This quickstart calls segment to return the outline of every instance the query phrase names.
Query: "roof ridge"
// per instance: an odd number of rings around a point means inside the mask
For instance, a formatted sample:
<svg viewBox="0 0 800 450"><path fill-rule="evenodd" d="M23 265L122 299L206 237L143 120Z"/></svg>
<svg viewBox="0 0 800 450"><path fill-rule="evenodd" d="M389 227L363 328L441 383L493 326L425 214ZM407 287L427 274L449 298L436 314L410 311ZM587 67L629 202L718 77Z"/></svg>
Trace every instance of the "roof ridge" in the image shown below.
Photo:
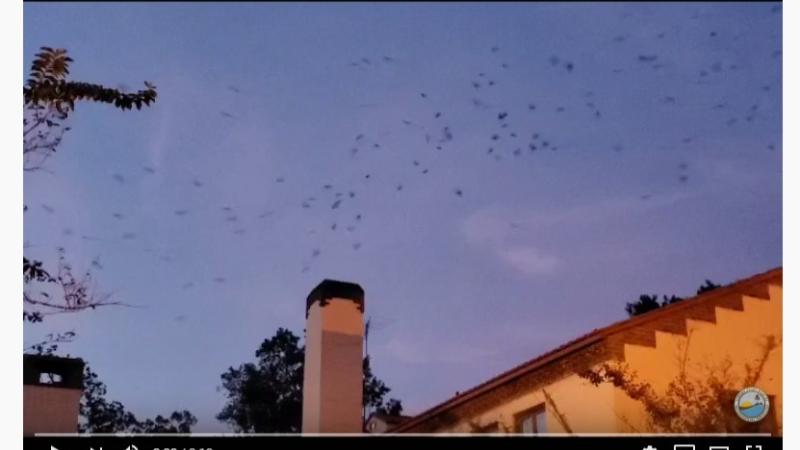
<svg viewBox="0 0 800 450"><path fill-rule="evenodd" d="M414 416L409 420L388 431L399 432L417 425L425 419L462 403L473 397L480 395L485 391L492 389L494 385L517 378L536 368L565 356L629 328L656 320L667 314L696 306L700 301L707 301L727 295L746 287L766 282L778 276L782 277L782 265L761 273L737 280L724 286L689 297L679 302L667 305L644 314L618 321L604 327L597 328L535 357L519 364L440 403Z"/></svg>

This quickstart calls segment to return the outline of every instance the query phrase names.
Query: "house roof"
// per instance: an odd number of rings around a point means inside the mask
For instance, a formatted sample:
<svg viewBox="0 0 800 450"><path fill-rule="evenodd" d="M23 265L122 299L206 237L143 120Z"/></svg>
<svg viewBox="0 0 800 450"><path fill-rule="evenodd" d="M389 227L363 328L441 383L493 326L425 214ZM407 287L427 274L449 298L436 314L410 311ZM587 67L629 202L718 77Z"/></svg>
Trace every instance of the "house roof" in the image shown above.
<svg viewBox="0 0 800 450"><path fill-rule="evenodd" d="M574 353L603 340L612 335L657 319L669 314L734 293L746 293L748 287L782 279L782 266L738 281L733 283L660 308L592 331L508 370L417 415L388 431L392 433L407 431L444 412L454 408L480 396L502 385L557 361L566 356Z"/></svg>
<svg viewBox="0 0 800 450"><path fill-rule="evenodd" d="M402 415L392 415L381 413L374 413L367 419L367 423L368 422L373 419L381 420L390 425L397 425L407 421L413 418L412 416Z"/></svg>

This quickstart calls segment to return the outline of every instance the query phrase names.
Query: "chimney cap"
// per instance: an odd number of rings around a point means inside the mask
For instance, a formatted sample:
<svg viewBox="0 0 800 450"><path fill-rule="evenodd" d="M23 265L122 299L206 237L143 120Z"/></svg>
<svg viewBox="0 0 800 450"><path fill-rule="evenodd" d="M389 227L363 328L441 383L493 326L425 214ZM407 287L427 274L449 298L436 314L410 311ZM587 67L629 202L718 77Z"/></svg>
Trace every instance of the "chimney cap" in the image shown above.
<svg viewBox="0 0 800 450"><path fill-rule="evenodd" d="M61 378L60 381L46 384L47 386L77 389L83 389L83 374L85 363L81 358L70 358L51 355L23 354L23 384L28 385L41 385L41 374L46 373L58 374Z"/></svg>
<svg viewBox="0 0 800 450"><path fill-rule="evenodd" d="M311 292L307 298L306 313L306 318L310 308L314 302L319 301L321 307L326 305L328 300L332 298L337 298L349 300L355 302L362 313L364 312L364 291L362 287L356 283L346 282L328 279L323 279Z"/></svg>

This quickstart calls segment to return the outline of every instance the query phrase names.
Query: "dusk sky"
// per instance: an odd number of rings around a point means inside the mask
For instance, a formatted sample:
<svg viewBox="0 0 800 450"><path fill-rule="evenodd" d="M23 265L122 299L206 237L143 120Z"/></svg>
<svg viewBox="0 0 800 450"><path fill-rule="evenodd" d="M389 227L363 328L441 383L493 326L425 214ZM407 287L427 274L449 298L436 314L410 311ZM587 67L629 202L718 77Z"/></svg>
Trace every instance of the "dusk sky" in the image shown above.
<svg viewBox="0 0 800 450"><path fill-rule="evenodd" d="M775 3L565 4L212 4L28 4L24 5L24 74L40 46L66 48L72 58L71 78L137 91L146 79L157 86L158 99L150 109L122 112L106 105L78 104L63 142L44 170L25 173L25 254L53 266L59 245L77 269L91 269L98 289L131 306L47 317L42 324L25 325L26 345L51 332L74 330L79 336L61 352L85 359L108 387L108 395L142 418L186 408L198 417L197 433L229 430L214 418L225 402L219 377L228 367L255 360L255 348L281 326L303 335L306 294L325 277L356 282L365 288L373 368L411 415L586 332L625 318L624 304L646 293L690 296L706 278L724 284L782 265L781 156L781 9Z"/></svg>

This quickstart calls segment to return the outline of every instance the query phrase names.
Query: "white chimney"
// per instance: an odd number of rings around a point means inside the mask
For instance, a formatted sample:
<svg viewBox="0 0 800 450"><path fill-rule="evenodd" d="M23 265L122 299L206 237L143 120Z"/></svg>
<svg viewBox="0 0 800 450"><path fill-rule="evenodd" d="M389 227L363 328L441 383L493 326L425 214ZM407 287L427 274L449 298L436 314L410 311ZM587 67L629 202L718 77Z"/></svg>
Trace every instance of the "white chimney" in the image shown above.
<svg viewBox="0 0 800 450"><path fill-rule="evenodd" d="M308 295L306 309L306 322L302 433L361 433L363 429L362 403L363 387L364 291L358 284L331 280L324 280Z"/></svg>

